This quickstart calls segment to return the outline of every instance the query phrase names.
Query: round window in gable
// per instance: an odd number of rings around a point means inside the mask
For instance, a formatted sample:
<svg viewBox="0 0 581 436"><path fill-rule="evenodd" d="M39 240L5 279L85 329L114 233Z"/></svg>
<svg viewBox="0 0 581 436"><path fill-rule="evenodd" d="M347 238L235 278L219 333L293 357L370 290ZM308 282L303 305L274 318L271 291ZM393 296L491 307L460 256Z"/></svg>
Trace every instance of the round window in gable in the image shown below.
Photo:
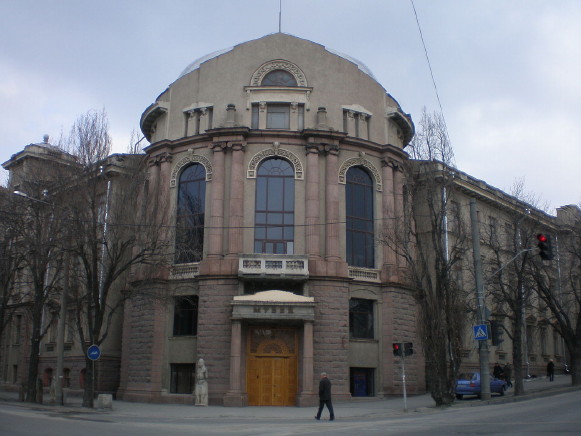
<svg viewBox="0 0 581 436"><path fill-rule="evenodd" d="M295 78L292 74L287 71L283 70L275 70L270 72L263 78L262 82L262 86L274 86L295 87L297 86L297 82Z"/></svg>

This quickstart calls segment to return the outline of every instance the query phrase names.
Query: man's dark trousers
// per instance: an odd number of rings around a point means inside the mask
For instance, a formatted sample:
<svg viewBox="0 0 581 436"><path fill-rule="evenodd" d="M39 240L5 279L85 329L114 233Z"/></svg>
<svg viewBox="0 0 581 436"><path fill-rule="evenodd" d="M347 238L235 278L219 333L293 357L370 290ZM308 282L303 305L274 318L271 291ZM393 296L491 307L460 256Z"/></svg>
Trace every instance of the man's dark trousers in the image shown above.
<svg viewBox="0 0 581 436"><path fill-rule="evenodd" d="M321 416L324 406L326 405L329 411L330 415L330 420L334 420L334 413L332 404L331 399L331 383L324 372L321 379L319 383L319 407L317 415L316 414L315 419L319 420Z"/></svg>
<svg viewBox="0 0 581 436"><path fill-rule="evenodd" d="M329 400L320 400L319 403L319 408L316 417L318 419L320 419L323 410L325 405L326 405L328 410L329 410L330 416L330 420L334 420L334 412L332 402L329 398Z"/></svg>

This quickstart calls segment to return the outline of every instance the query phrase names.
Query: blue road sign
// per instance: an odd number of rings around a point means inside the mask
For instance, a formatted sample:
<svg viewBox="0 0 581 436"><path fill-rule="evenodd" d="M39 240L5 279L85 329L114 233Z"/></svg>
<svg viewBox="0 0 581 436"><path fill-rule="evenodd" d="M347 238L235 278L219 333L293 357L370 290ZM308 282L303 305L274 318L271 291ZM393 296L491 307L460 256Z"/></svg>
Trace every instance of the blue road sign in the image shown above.
<svg viewBox="0 0 581 436"><path fill-rule="evenodd" d="M94 361L99 359L101 354L101 351L98 345L92 345L88 348L87 353L87 355L89 359Z"/></svg>
<svg viewBox="0 0 581 436"><path fill-rule="evenodd" d="M484 325L477 325L473 326L474 335L474 339L477 340L485 340L489 339L488 336L488 329L486 324L482 324Z"/></svg>

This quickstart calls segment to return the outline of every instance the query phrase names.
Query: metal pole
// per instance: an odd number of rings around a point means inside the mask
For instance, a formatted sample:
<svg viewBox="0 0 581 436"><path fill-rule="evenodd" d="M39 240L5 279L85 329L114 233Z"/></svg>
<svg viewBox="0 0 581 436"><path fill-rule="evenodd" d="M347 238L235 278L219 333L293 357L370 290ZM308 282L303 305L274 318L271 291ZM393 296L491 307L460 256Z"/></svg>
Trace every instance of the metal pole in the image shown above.
<svg viewBox="0 0 581 436"><path fill-rule="evenodd" d="M69 277L69 259L67 254L65 261L64 270L64 280L60 303L60 311L57 329L58 336L57 337L57 359L56 382L56 399L59 404L64 405L63 385L64 377L64 344L66 324L65 319L67 311L66 308L68 295Z"/></svg>
<svg viewBox="0 0 581 436"><path fill-rule="evenodd" d="M485 311L484 290L482 274L482 268L480 254L480 242L476 203L476 199L470 199L470 211L472 234L473 252L473 256L477 294L477 303L479 319L479 324L483 324L488 321ZM489 360L489 353L487 340L479 340L479 354L480 368L481 390L481 400L486 400L491 398L490 385Z"/></svg>
<svg viewBox="0 0 581 436"><path fill-rule="evenodd" d="M404 412L408 412L407 403L407 394L406 383L405 362L405 355L404 344L402 343L400 344L400 348L402 351L402 374L403 388L404 408Z"/></svg>

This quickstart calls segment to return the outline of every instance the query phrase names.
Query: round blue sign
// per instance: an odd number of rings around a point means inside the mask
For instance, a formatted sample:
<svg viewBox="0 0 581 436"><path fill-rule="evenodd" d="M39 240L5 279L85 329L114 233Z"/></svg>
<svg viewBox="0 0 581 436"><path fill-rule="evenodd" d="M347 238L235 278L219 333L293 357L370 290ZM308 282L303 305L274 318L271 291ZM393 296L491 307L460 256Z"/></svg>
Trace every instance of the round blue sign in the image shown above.
<svg viewBox="0 0 581 436"><path fill-rule="evenodd" d="M100 358L101 352L101 351L98 345L92 345L88 348L87 353L87 355L90 360L96 360Z"/></svg>

